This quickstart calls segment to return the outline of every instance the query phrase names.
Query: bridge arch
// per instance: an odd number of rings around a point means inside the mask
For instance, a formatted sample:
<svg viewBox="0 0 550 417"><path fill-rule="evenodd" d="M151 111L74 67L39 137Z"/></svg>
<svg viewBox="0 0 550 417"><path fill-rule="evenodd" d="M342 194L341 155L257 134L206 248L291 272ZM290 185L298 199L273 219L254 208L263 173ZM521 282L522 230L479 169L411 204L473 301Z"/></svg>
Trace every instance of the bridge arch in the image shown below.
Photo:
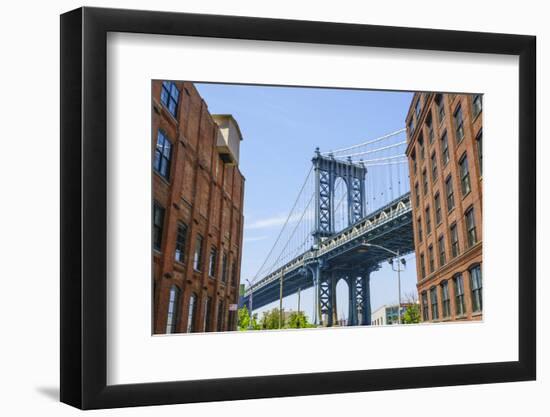
<svg viewBox="0 0 550 417"><path fill-rule="evenodd" d="M334 199L333 201L334 207L333 211L334 215L334 232L336 233L348 227L350 223L349 214L349 197L348 193L349 187L345 177L339 176L334 180Z"/></svg>
<svg viewBox="0 0 550 417"><path fill-rule="evenodd" d="M336 323L334 324L343 326L347 325L347 321L349 320L349 299L350 287L348 281L346 277L340 277L336 279L335 286L335 291Z"/></svg>

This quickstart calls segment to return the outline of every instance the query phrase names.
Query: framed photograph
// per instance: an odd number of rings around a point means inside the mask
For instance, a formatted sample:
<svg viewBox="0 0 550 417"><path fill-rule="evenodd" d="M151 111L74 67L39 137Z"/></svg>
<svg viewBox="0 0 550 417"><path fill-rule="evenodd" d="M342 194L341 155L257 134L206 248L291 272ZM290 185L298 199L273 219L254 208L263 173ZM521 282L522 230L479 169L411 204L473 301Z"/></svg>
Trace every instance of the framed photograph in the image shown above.
<svg viewBox="0 0 550 417"><path fill-rule="evenodd" d="M182 403L533 380L536 376L535 38L529 36L243 17L93 8L81 8L61 15L61 401L82 409Z"/></svg>

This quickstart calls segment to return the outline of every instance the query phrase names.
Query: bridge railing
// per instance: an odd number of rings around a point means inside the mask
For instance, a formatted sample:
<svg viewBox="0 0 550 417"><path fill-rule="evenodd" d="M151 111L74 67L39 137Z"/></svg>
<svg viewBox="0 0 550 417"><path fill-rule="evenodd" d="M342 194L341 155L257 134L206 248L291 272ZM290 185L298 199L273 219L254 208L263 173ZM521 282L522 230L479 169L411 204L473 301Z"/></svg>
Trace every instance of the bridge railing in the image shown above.
<svg viewBox="0 0 550 417"><path fill-rule="evenodd" d="M338 234L325 240L321 244L317 255L322 255L348 242L372 229L390 221L404 212L411 209L410 193L408 193L376 211L367 217L353 225L343 230Z"/></svg>

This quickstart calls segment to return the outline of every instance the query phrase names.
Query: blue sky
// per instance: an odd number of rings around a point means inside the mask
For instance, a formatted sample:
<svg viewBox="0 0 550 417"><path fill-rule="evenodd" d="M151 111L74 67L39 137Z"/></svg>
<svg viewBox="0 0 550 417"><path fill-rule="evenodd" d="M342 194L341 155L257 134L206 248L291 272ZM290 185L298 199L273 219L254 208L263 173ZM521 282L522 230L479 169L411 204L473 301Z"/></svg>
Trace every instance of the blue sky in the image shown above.
<svg viewBox="0 0 550 417"><path fill-rule="evenodd" d="M254 276L270 249L297 195L311 164L311 159L317 146L323 151L351 145L392 132L404 127L406 115L413 93L358 90L260 86L197 83L196 87L206 102L211 114L232 114L239 124L243 137L240 150L240 170L246 178L244 212L245 219L241 283ZM371 275L371 303L373 311L381 305L397 303L397 282L395 273L387 263L379 270ZM402 294L415 293L416 269L413 254L408 256L406 270L402 275ZM337 290L339 312L347 316L347 289L342 281ZM313 291L307 290L301 293L301 309L311 316L313 309ZM297 296L289 296L284 301L285 308L297 309ZM259 311L274 307L269 305Z"/></svg>

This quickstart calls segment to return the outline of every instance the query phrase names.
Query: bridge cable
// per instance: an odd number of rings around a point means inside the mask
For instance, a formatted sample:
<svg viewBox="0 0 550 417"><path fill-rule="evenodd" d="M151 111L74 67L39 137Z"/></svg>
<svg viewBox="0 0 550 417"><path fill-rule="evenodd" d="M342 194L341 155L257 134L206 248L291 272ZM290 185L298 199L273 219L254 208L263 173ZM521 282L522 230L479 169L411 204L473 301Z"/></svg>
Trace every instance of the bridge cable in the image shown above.
<svg viewBox="0 0 550 417"><path fill-rule="evenodd" d="M388 138L396 135L405 131L407 129L403 128L398 130L377 138L375 139L358 144L348 147L330 151L324 152L321 154L325 156L332 154L330 153L338 153L349 150L375 143Z"/></svg>
<svg viewBox="0 0 550 417"><path fill-rule="evenodd" d="M289 222L295 208L303 191L307 184L313 169L313 164L307 173L306 178L290 211L288 216L285 221L273 245L263 263L250 283L254 283L263 269L267 261L270 257L278 242L281 237L284 230L286 226Z"/></svg>

